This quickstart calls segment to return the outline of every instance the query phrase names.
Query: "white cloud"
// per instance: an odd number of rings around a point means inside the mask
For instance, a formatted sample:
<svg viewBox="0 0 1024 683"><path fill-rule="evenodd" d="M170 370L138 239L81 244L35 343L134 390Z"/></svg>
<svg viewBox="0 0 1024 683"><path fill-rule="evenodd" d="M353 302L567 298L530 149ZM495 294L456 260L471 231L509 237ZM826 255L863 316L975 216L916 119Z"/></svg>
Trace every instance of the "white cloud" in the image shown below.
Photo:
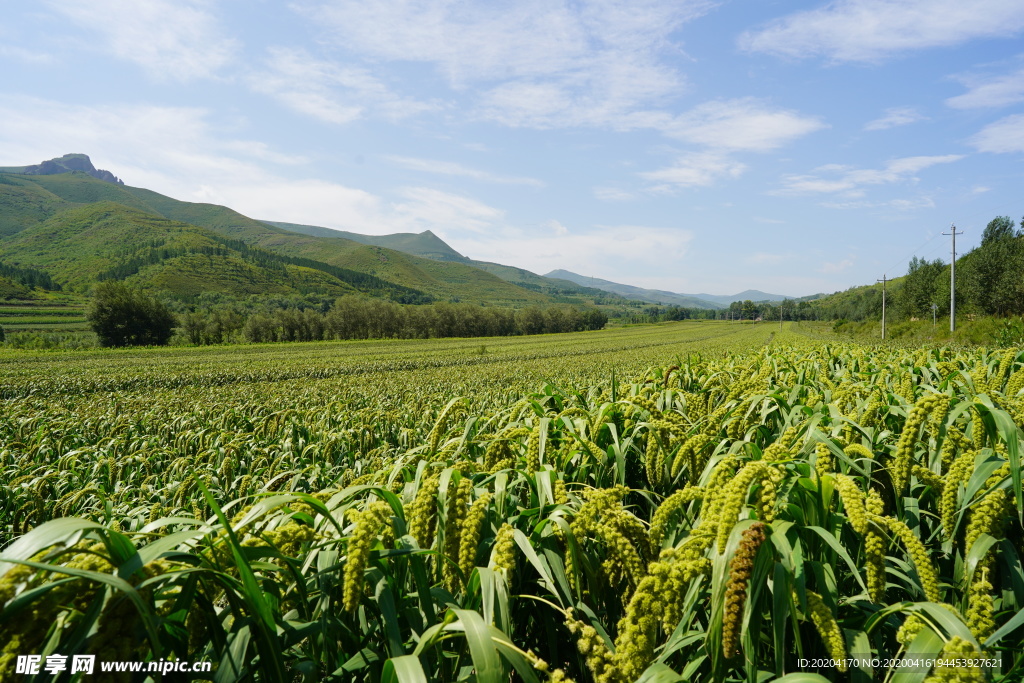
<svg viewBox="0 0 1024 683"><path fill-rule="evenodd" d="M856 209L894 209L898 211L908 211L921 209L934 208L935 202L931 197L926 196L913 199L896 199L885 201L869 201L865 200L855 201L823 201L819 205L828 208L845 210Z"/></svg>
<svg viewBox="0 0 1024 683"><path fill-rule="evenodd" d="M801 115L795 112L773 108L754 97L730 100L706 102L668 121L661 121L658 125L665 134L676 139L704 148L700 151L683 154L670 166L658 170L639 173L642 178L659 183L650 189L656 192L668 191L678 187L707 187L722 179L738 178L746 169L746 165L734 159L733 155L738 152L765 152L773 150L800 137L826 126L818 119Z"/></svg>
<svg viewBox="0 0 1024 683"><path fill-rule="evenodd" d="M559 236L564 236L569 234L569 229L557 220L551 219L541 224L545 229L550 230L552 234Z"/></svg>
<svg viewBox="0 0 1024 683"><path fill-rule="evenodd" d="M839 261L831 262L822 262L817 271L824 274L833 274L842 272L852 267L855 262L852 257L848 257Z"/></svg>
<svg viewBox="0 0 1024 683"><path fill-rule="evenodd" d="M665 263L678 262L686 258L693 235L692 231L684 229L632 225L598 226L586 231L553 231L550 222L542 226L540 231L526 231L508 227L499 235L468 237L457 240L453 244L460 252L478 259L514 264L537 273L545 273L558 268L567 269L583 275L617 273L616 281L629 280L628 274L639 276L664 269Z"/></svg>
<svg viewBox="0 0 1024 683"><path fill-rule="evenodd" d="M433 63L455 88L477 81L496 81L543 77L592 67L603 58L607 67L616 55L652 56L650 51L667 46L668 36L683 24L707 12L716 3L706 0L665 3L654 0L603 0L575 3L528 0L516 3L462 2L438 2L431 0L402 0L384 3L368 3L355 0L300 3L301 11L316 18L342 46L378 59Z"/></svg>
<svg viewBox="0 0 1024 683"><path fill-rule="evenodd" d="M978 151L996 153L1024 152L1024 113L1005 117L988 125L971 138L970 142Z"/></svg>
<svg viewBox="0 0 1024 683"><path fill-rule="evenodd" d="M0 56L7 57L26 63L33 64L49 64L55 61L54 57L50 54L11 45L0 45Z"/></svg>
<svg viewBox="0 0 1024 683"><path fill-rule="evenodd" d="M706 102L676 117L662 128L667 136L719 150L770 151L807 134L824 128L825 124L816 118L804 116L792 111L772 108L754 97L729 100Z"/></svg>
<svg viewBox="0 0 1024 683"><path fill-rule="evenodd" d="M412 187L402 191L404 201L393 206L391 210L394 216L390 222L404 227L399 231L416 232L431 229L440 234L456 234L462 232L481 233L489 233L495 222L503 217L503 212L495 208L468 197L425 187Z"/></svg>
<svg viewBox="0 0 1024 683"><path fill-rule="evenodd" d="M499 210L466 197L424 188L405 188L393 202L367 191L324 180L292 177L272 170L274 164L292 169L305 160L301 157L279 153L257 141L222 139L203 109L115 104L97 107L70 106L36 98L0 96L0 166L34 163L70 152L88 152L96 166L110 170L130 185L150 189L184 201L200 201L226 205L250 217L327 226L373 235L430 229L451 234L485 231L503 216Z"/></svg>
<svg viewBox="0 0 1024 683"><path fill-rule="evenodd" d="M356 0L326 0L301 3L298 8L326 31L336 46L375 61L415 62L431 65L455 92L471 92L477 117L508 125L547 128L585 125L618 128L638 127L634 117L680 92L684 79L663 57L676 51L669 38L679 27L710 10L716 3L711 0L689 0L667 3L656 0L590 0L578 3L531 0L516 3L462 2L437 2L430 0L402 0L384 3L369 3Z"/></svg>
<svg viewBox="0 0 1024 683"><path fill-rule="evenodd" d="M630 201L637 198L637 194L618 188L609 186L593 187L593 194L596 199L603 201Z"/></svg>
<svg viewBox="0 0 1024 683"><path fill-rule="evenodd" d="M102 41L102 49L123 60L134 62L156 78L186 81L214 76L220 69L233 60L238 44L225 36L208 0L93 0L87 3L76 0L45 0L46 4L78 25L94 32Z"/></svg>
<svg viewBox="0 0 1024 683"><path fill-rule="evenodd" d="M783 180L784 187L772 194L785 195L793 195L823 193L842 193L847 197L856 198L864 195L864 188L871 186L917 181L915 174L932 166L955 162L965 157L961 155L942 155L938 156L920 156L900 158L891 160L881 169L859 169L836 165L828 165L815 169L818 175L786 175Z"/></svg>
<svg viewBox="0 0 1024 683"><path fill-rule="evenodd" d="M754 97L730 100L706 102L667 121L659 121L659 128L669 136L705 149L680 155L672 165L661 169L639 173L642 178L658 183L649 190L660 192L679 187L707 187L722 179L738 178L746 169L746 165L734 159L733 155L738 152L765 152L773 150L800 137L825 127L820 120L790 111L773 108Z"/></svg>
<svg viewBox="0 0 1024 683"><path fill-rule="evenodd" d="M384 158L398 166L411 170L445 175L465 177L481 181L501 184L524 185L536 187L541 187L545 184L538 179L525 177L505 176L469 167L453 162L398 156L388 156Z"/></svg>
<svg viewBox="0 0 1024 683"><path fill-rule="evenodd" d="M836 61L877 62L892 55L912 50L957 45L973 39L1014 36L1024 29L1024 4L1017 0L886 0L836 0L816 9L798 12L776 20L760 30L745 32L738 41L744 50L796 58L823 56Z"/></svg>
<svg viewBox="0 0 1024 683"><path fill-rule="evenodd" d="M794 257L793 253L781 253L757 252L747 256L743 259L746 263L753 264L761 264L776 265Z"/></svg>
<svg viewBox="0 0 1024 683"><path fill-rule="evenodd" d="M895 127L906 125L927 119L912 107L899 107L886 109L884 116L869 122L864 126L864 130L871 131L889 129Z"/></svg>
<svg viewBox="0 0 1024 683"><path fill-rule="evenodd" d="M590 68L564 74L558 78L509 80L482 92L475 116L513 127L556 128L572 126L605 127L620 130L657 126L669 117L663 113L642 110L644 105L657 102L682 88L681 78L668 68L642 63L632 56L625 55L609 60L609 64L595 64Z"/></svg>
<svg viewBox="0 0 1024 683"><path fill-rule="evenodd" d="M299 165L308 163L310 159L304 156L277 152L265 143L251 140L226 140L222 143L224 150L233 150L247 156L257 159L265 160L276 164L289 165Z"/></svg>
<svg viewBox="0 0 1024 683"><path fill-rule="evenodd" d="M395 120L433 109L438 106L401 97L392 92L365 68L341 65L314 58L305 50L280 47L273 47L268 50L267 68L250 75L249 84L254 91L271 96L292 110L329 123L345 124L360 118L371 108L388 119Z"/></svg>
<svg viewBox="0 0 1024 683"><path fill-rule="evenodd" d="M673 165L654 171L640 173L641 177L659 183L651 189L655 191L667 190L673 187L707 187L724 178L738 178L745 169L745 165L734 160L725 155L714 152L700 152L680 156Z"/></svg>
<svg viewBox="0 0 1024 683"><path fill-rule="evenodd" d="M1000 107L1024 101L1024 67L1011 73L985 79L974 76L961 76L956 78L970 89L966 93L947 99L946 104L951 107L961 109L988 108Z"/></svg>

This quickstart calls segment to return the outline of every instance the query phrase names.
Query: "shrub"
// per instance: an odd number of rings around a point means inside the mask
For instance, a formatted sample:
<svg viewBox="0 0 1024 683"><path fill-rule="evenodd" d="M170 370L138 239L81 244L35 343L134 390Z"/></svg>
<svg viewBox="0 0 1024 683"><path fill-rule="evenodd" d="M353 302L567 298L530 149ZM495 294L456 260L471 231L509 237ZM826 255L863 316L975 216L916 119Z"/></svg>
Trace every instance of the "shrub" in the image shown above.
<svg viewBox="0 0 1024 683"><path fill-rule="evenodd" d="M94 290L94 297L87 313L87 318L98 337L100 345L106 347L116 347L142 345L166 345L172 335L175 319L169 309L160 301L117 281L106 281L97 285Z"/></svg>

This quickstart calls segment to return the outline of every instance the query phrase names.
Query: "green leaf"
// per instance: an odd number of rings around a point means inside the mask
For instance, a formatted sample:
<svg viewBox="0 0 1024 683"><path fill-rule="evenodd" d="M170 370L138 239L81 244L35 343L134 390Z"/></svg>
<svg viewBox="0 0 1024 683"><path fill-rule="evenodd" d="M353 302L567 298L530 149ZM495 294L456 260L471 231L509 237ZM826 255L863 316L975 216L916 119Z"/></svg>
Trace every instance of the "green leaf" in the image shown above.
<svg viewBox="0 0 1024 683"><path fill-rule="evenodd" d="M975 571L978 564L988 553L993 546L999 542L997 539L987 534L981 533L970 549L966 557L965 585L970 584L973 580Z"/></svg>
<svg viewBox="0 0 1024 683"><path fill-rule="evenodd" d="M475 611L452 608L463 628L476 672L476 682L481 683L501 683L506 677L500 658L491 637L490 630L479 614Z"/></svg>
<svg viewBox="0 0 1024 683"><path fill-rule="evenodd" d="M1003 638L1022 626L1024 626L1024 611L1018 611L1015 615L1002 626L993 633L990 637L986 639L985 647L991 647L997 644Z"/></svg>
<svg viewBox="0 0 1024 683"><path fill-rule="evenodd" d="M243 590L241 597L254 617L257 629L258 639L263 641L261 649L263 656L259 661L267 674L276 680L284 680L285 676L274 613L263 592L247 560L237 537L224 513L202 481L196 482L209 506L213 509L225 532L230 549L240 576Z"/></svg>
<svg viewBox="0 0 1024 683"><path fill-rule="evenodd" d="M931 625L940 627L946 636L950 637L957 636L969 642L978 650L982 649L980 645L961 616L950 611L940 604L931 602L920 602L905 607L904 611L918 613L925 621Z"/></svg>
<svg viewBox="0 0 1024 683"><path fill-rule="evenodd" d="M142 620L155 656L159 659L162 648L155 619L144 599L139 594L136 589L120 577L105 573L68 567L61 565L43 563L26 560L16 560L10 559L6 561L16 564L20 564L55 573L65 574L104 584L120 592L133 603Z"/></svg>
<svg viewBox="0 0 1024 683"><path fill-rule="evenodd" d="M862 577L858 568L846 550L835 537L824 529L818 526L809 526L804 527L818 534L846 563L849 568L852 575L857 581L865 593L867 593L867 587Z"/></svg>
<svg viewBox="0 0 1024 683"><path fill-rule="evenodd" d="M675 683L688 680L663 663L654 663L645 670L637 680L636 683Z"/></svg>
<svg viewBox="0 0 1024 683"><path fill-rule="evenodd" d="M975 405L981 406L983 417L986 413L992 422L997 436L1006 445L1009 458L1012 484L1019 518L1024 520L1024 490L1022 490L1022 478L1020 454L1021 431L1008 413L996 407L988 396L983 395L976 398Z"/></svg>
<svg viewBox="0 0 1024 683"><path fill-rule="evenodd" d="M850 669L850 675L852 683L870 683L873 679L873 670L869 662L872 657L872 646L867 633L862 630L857 631L845 630L845 634L847 638L848 650L851 658L859 660L859 664Z"/></svg>
<svg viewBox="0 0 1024 683"><path fill-rule="evenodd" d="M105 530L104 526L87 520L75 518L61 518L45 522L20 537L0 554L0 562L7 560L28 560L43 550L58 544L69 546L73 545L89 530ZM0 565L0 577L12 568L14 564L5 566Z"/></svg>
<svg viewBox="0 0 1024 683"><path fill-rule="evenodd" d="M905 653L900 659L906 661L918 659L934 659L938 657L944 645L943 639L931 629L922 629L910 644ZM922 683L927 677L929 673L929 668L919 666L895 669L891 679L891 683Z"/></svg>
<svg viewBox="0 0 1024 683"><path fill-rule="evenodd" d="M418 657L414 655L405 655L392 658L385 662L381 679L381 683L427 683L428 679Z"/></svg>

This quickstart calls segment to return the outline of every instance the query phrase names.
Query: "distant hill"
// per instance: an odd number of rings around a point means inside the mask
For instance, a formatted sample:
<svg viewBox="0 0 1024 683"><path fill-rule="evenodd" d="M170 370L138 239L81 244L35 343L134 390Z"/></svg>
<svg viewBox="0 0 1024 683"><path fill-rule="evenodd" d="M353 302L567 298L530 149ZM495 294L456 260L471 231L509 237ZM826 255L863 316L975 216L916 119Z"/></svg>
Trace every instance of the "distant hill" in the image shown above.
<svg viewBox="0 0 1024 683"><path fill-rule="evenodd" d="M383 247L426 258L443 261L468 262L468 258L460 254L429 230L419 233L396 233L380 236L366 235L316 226L272 221L262 221L267 224L293 232L320 237L339 238L347 239L365 244Z"/></svg>
<svg viewBox="0 0 1024 683"><path fill-rule="evenodd" d="M599 289L617 294L625 298L654 304L673 305L692 308L717 309L724 308L724 305L691 295L674 293L668 291L647 289L613 282L603 279L584 276L568 271L559 269L547 273L545 277L566 280L582 285Z"/></svg>
<svg viewBox="0 0 1024 683"><path fill-rule="evenodd" d="M46 175L0 174L0 259L57 270L52 275L63 283L81 287L102 268L86 268L79 277L61 266L62 260L45 258L61 248L58 243L48 246L45 240L37 243L35 257L19 247L27 237L20 234L45 222L51 230L61 231L63 222L74 218L67 211L105 202L205 229L219 239L237 240L250 249L260 249L297 262L304 260L361 274L389 285L369 288L390 298L424 295L438 299L512 306L553 303L553 298L532 289L521 287L467 264L456 261L439 261L340 237L323 237L293 232L245 216L226 207L210 204L183 202L146 189L103 182L83 172ZM108 269L118 265L107 252L110 233L98 230L76 239L84 254L104 255ZM220 275L211 275L211 290L239 293L239 285L220 280ZM300 288L330 295L336 293L333 285L323 289L321 283ZM269 292L292 291L293 285L284 283ZM125 253L118 258L128 262L135 256ZM254 275L254 282L266 284L265 280ZM447 247L431 233L434 240Z"/></svg>
<svg viewBox="0 0 1024 683"><path fill-rule="evenodd" d="M690 295L697 298L727 306L734 302L738 302L749 300L753 302L772 301L782 301L794 298L782 295L772 294L756 290L746 290L734 295L725 295L699 294Z"/></svg>
<svg viewBox="0 0 1024 683"><path fill-rule="evenodd" d="M180 201L143 188L127 186L108 171L97 170L85 154L70 154L29 166L0 168L0 262L42 270L60 284L82 291L98 279L113 277L189 295L199 291L220 291L233 294L303 292L330 295L351 290L398 300L436 299L518 307L537 304L632 305L629 301L710 309L722 308L735 300L780 300L786 297L751 290L734 296L693 295L641 288L557 270L542 276L514 266L468 259L430 231L373 236L302 224L256 220L224 206ZM5 292L18 288L5 284Z"/></svg>
<svg viewBox="0 0 1024 683"><path fill-rule="evenodd" d="M556 270L548 273L545 277L570 280L576 283L616 293L626 298L651 303L686 307L719 309L728 307L731 303L749 300L755 302L792 300L793 297L768 293L757 290L747 290L734 295L690 294L672 292L661 290L646 289L581 275L564 270ZM806 298L815 298L819 295Z"/></svg>
<svg viewBox="0 0 1024 683"><path fill-rule="evenodd" d="M0 250L6 263L38 269L49 274L58 282L81 289L97 281L116 279L185 296L196 296L209 290L239 296L259 294L294 294L315 291L334 296L359 292L398 300L422 296L421 292L361 273L306 259L291 258L249 246L242 241L228 239L212 231L106 200L65 210L0 242Z"/></svg>
<svg viewBox="0 0 1024 683"><path fill-rule="evenodd" d="M509 283L562 300L582 297L595 298L616 302L622 299L619 295L595 288L585 287L568 280L544 277L521 268L490 262L472 260L459 253L430 230L419 233L397 233L380 236L373 236L315 226L273 221L262 221L269 225L290 231L313 236L350 240L364 244L378 246L437 261L467 264L491 274Z"/></svg>
<svg viewBox="0 0 1024 683"><path fill-rule="evenodd" d="M83 172L102 181L118 184L124 183L108 171L95 168L87 154L67 154L62 157L44 161L39 164L21 167L0 167L0 172L7 173L14 173L28 175L51 175L75 172Z"/></svg>

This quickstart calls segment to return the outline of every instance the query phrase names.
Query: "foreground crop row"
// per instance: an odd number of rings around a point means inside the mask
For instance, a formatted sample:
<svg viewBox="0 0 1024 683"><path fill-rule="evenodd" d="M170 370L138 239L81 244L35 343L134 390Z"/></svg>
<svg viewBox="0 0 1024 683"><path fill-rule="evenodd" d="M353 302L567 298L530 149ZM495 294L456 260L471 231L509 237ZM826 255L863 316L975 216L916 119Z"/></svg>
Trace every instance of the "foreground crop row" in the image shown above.
<svg viewBox="0 0 1024 683"><path fill-rule="evenodd" d="M353 365L324 360L327 379L285 377L302 366L230 366L213 383L211 366L171 372L85 363L16 382L1 426L2 524L13 541L0 562L0 678L13 670L15 654L93 653L106 660L175 658L214 661L215 680L505 681L762 680L812 671L842 680L1013 680L1024 668L1024 591L1020 425L1024 423L1024 353L828 346L779 334L789 345L747 350L767 341L764 328L692 325L616 339L580 336L579 348L489 349L474 362L457 343L411 372L389 366L356 375ZM634 363L658 353L676 362L627 377L616 346L631 346ZM66 391L57 399L32 390L47 382ZM529 393L518 383L555 378ZM276 382L258 381L259 372L281 374Z"/></svg>

